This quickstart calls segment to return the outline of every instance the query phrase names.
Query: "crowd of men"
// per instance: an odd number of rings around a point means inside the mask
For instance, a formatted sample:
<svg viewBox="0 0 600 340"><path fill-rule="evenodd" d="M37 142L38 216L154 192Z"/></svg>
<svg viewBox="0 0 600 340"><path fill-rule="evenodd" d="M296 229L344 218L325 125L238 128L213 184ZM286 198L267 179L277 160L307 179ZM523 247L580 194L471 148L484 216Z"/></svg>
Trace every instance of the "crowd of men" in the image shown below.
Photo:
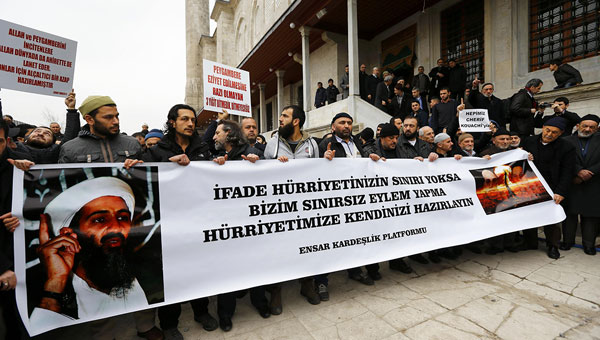
<svg viewBox="0 0 600 340"><path fill-rule="evenodd" d="M267 141L259 132L254 118L243 118L239 123L229 119L227 112L220 113L201 136L196 129L196 111L188 105L178 104L169 109L163 129L150 129L144 124L142 131L131 136L121 133L117 105L109 96L90 96L76 109L75 93L70 93L64 101L67 107L65 132L54 122L48 126L15 125L10 116L4 115L0 123L0 244L0 290L9 338L28 338L16 310L14 290L18 279L13 272L12 232L19 227L19 220L11 214L12 167L27 171L36 164L79 163L123 163L126 169L142 162L174 162L184 167L193 161L212 161L221 165L230 161L261 162L265 159L286 162L291 159L318 158L369 158L373 161L392 159L412 159L433 162L440 158L482 157L488 159L494 154L517 148L526 150L554 193L554 203L563 205L568 218L561 224L543 226L546 237L546 253L552 260L560 257L559 249L567 251L574 247L577 227L581 226L583 250L587 255L595 255L600 216L595 206L600 194L600 136L597 132L600 119L594 115L580 116L568 110L570 100L560 96L552 103L539 103L534 99L544 82L534 78L509 99L504 101L494 96L494 85L474 79L465 96L464 68L452 61L447 71L441 59L428 76L421 66L411 85L387 73L379 83L379 70L374 67L372 75L364 75L365 65L361 65L361 97L392 115L390 122L382 122L376 129L366 128L358 134L353 134L354 118L346 112L336 113L331 122L331 132L320 138L312 137L302 129L307 116L299 106L286 106L280 114L278 131ZM455 259L461 255L463 248L475 253L494 254L539 249L536 228L462 245L389 260L389 268L404 273L412 273L411 260L423 264L440 262L442 258ZM184 339L177 328L181 310L181 303L133 313L138 336L148 339ZM246 292L229 292L216 296L218 320L208 313L208 297L190 301L195 320L209 332L219 327L226 332L232 329L236 302ZM248 289L251 302L263 319L282 313L281 283ZM491 120L491 132L464 134L458 126L458 112L466 107L465 98L473 108L487 109ZM329 300L328 274L299 279L300 293L311 305ZM361 267L347 269L348 278L367 285L382 279L379 264L368 264L363 271ZM114 317L89 323L96 339L111 339L115 337ZM55 300L63 293L57 286L49 286L40 308L53 309L60 301ZM45 235L43 247L61 242L76 242L75 235ZM535 128L542 128L541 134L534 135ZM155 326L156 313L161 329ZM551 108L552 114L545 114L545 108ZM453 83L454 74L461 80ZM331 99L326 92L324 102ZM80 117L85 121L82 127Z"/></svg>

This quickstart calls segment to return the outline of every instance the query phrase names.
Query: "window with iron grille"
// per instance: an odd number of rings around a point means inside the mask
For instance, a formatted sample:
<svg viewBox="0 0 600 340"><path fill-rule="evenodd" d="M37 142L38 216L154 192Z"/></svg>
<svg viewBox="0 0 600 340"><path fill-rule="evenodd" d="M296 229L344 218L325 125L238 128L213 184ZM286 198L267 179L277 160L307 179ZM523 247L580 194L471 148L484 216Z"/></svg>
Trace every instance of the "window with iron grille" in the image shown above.
<svg viewBox="0 0 600 340"><path fill-rule="evenodd" d="M472 81L477 77L484 80L484 39L483 35L484 27L484 1L476 0L465 0L445 10L441 14L441 42L442 58L446 61L453 58L467 70L467 81Z"/></svg>
<svg viewBox="0 0 600 340"><path fill-rule="evenodd" d="M530 72L543 68L548 67L551 60L556 59L566 62L599 55L600 36L599 32L600 24L600 0L530 0Z"/></svg>

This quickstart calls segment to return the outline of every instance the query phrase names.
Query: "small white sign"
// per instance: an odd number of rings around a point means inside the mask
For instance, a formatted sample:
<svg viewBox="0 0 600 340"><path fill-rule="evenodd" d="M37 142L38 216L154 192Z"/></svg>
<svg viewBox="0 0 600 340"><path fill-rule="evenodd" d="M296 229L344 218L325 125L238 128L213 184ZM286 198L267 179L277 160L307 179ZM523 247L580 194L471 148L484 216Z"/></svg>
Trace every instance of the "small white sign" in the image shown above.
<svg viewBox="0 0 600 340"><path fill-rule="evenodd" d="M487 109L467 109L459 112L459 124L461 131L466 132L487 132L491 131L490 126L489 118Z"/></svg>
<svg viewBox="0 0 600 340"><path fill-rule="evenodd" d="M60 97L66 97L73 87L73 81L77 42L0 19L0 88L5 88L20 91Z"/></svg>
<svg viewBox="0 0 600 340"><path fill-rule="evenodd" d="M231 114L247 117L251 117L251 108L250 85L249 72L229 66L204 59L203 64L204 96L204 110L220 112L224 109Z"/></svg>

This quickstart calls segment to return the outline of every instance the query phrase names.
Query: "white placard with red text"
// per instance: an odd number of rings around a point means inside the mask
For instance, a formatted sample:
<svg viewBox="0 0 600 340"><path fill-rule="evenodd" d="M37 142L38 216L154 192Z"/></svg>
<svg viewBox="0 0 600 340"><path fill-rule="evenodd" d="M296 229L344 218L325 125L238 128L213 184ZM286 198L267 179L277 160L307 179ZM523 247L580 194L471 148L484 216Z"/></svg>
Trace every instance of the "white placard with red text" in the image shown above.
<svg viewBox="0 0 600 340"><path fill-rule="evenodd" d="M460 129L464 132L490 132L490 125L488 113L488 109L467 109L459 112L459 123Z"/></svg>
<svg viewBox="0 0 600 340"><path fill-rule="evenodd" d="M250 80L249 72L209 60L203 59L203 66L204 96L204 110L220 112L224 109L231 114L247 117L251 116Z"/></svg>
<svg viewBox="0 0 600 340"><path fill-rule="evenodd" d="M0 19L0 87L20 91L62 97L66 96L72 90L77 45L76 41L71 40Z"/></svg>

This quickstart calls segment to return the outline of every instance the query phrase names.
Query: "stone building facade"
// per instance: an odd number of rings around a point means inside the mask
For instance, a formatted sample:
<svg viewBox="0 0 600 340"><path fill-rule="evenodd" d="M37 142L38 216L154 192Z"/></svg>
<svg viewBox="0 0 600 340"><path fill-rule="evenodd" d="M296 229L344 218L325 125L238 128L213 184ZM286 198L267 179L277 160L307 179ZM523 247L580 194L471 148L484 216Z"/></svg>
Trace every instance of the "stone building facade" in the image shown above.
<svg viewBox="0 0 600 340"><path fill-rule="evenodd" d="M396 73L411 78L421 64L428 73L440 57L455 57L468 68L470 80L475 76L494 84L498 98L507 98L520 89L530 78L541 78L545 85L538 98L550 101L565 94L572 102L569 109L580 114L600 114L599 7L597 1L566 0L549 1L534 0L429 0L425 2L414 0L338 0L318 1L296 0L217 0L210 17L217 22L216 32L209 36L209 0L186 0L187 68L186 102L197 108L202 109L202 59L209 59L250 71L253 113L263 132L277 128L277 115L284 105L301 104L308 113L307 128L317 134L327 131L331 116L340 111L348 111L361 126L375 127L378 122L389 120L389 116L366 103L358 95L358 69L360 64L366 64L368 72L374 66L388 66ZM339 86L346 64L350 65L350 97L341 101L315 110L313 103L318 80L326 84L330 77ZM571 89L551 90L556 84L547 64L552 58L562 58L581 71L584 84ZM215 117L213 112L202 112L199 121L204 124ZM405 45L402 51L395 49Z"/></svg>

